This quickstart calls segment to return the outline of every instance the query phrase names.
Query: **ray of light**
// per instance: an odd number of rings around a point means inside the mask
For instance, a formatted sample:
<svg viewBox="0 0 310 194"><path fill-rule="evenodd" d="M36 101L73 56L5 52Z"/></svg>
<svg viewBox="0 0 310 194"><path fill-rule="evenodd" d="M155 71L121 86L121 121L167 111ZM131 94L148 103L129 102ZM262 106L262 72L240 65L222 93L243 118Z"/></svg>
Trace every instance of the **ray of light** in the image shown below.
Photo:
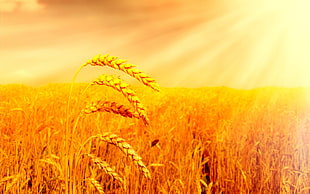
<svg viewBox="0 0 310 194"><path fill-rule="evenodd" d="M263 86L283 86L287 87L302 86L310 86L310 76L308 76L310 60L309 52L310 48L310 30L309 17L310 3L306 0L288 0L284 1L276 0L269 1L265 0L256 1L240 0L231 1L227 0L220 0L215 2L195 0L191 5L185 2L180 4L162 5L145 10L138 4L127 10L132 14L125 18L122 11L108 12L86 12L83 16L79 15L82 6L72 8L66 4L59 12L58 7L52 7L53 11L47 10L26 15L17 12L7 16L10 19L1 21L5 28L0 29L1 45L0 51L2 64L12 64L0 70L4 72L18 72L15 68L43 70L42 65L50 69L50 75L43 75L44 71L33 75L40 75L52 78L51 74L57 72L65 66L74 64L96 54L107 52L128 58L141 59L132 62L144 65L143 69L153 75L164 86L178 86L193 87L222 85L239 88L251 88ZM1 8L9 10L40 6L33 1L13 1L1 0ZM1 76L0 82L6 83L15 79ZM40 78L35 78L36 82L40 83ZM27 61L27 67L23 66ZM66 13L69 8L70 14ZM67 76L67 72L62 75Z"/></svg>
<svg viewBox="0 0 310 194"><path fill-rule="evenodd" d="M233 87L237 87L248 88L268 85L293 87L296 86L310 86L310 76L305 75L310 69L310 61L308 53L310 49L309 34L309 23L310 13L306 10L310 10L309 2L304 0L290 1L250 1L254 3L239 0L239 3L233 4L231 8L211 20L207 20L199 26L189 31L180 40L158 53L161 59L161 63L163 66L168 64L175 63L170 70L179 79L171 80L167 80L167 82L173 82L173 86L181 85L189 82L196 86L198 82L203 82L211 77L214 85L220 84L224 85L228 84ZM205 83L207 86L210 81ZM240 7L240 4L245 5Z"/></svg>

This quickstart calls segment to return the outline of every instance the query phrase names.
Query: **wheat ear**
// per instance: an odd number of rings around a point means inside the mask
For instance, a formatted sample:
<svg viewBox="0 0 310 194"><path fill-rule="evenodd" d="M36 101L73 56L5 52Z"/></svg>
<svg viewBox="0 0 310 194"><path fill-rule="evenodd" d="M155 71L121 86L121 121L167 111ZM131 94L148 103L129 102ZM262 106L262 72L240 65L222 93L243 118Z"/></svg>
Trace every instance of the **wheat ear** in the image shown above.
<svg viewBox="0 0 310 194"><path fill-rule="evenodd" d="M99 54L90 59L84 64L81 66L83 67L88 65L89 64L93 66L108 66L122 71L135 78L145 85L149 87L150 87L156 91L160 91L159 86L154 79L142 72L141 70L137 69L135 65L127 63L126 64L127 60L119 59L115 56L111 56L107 54L105 55L101 55Z"/></svg>
<svg viewBox="0 0 310 194"><path fill-rule="evenodd" d="M115 102L105 101L103 101L99 100L99 101L88 104L82 111L83 113L88 114L98 112L110 112L116 114L118 114L124 117L135 118L140 118L138 113L136 112L131 111L130 108L127 107L123 105L121 105Z"/></svg>
<svg viewBox="0 0 310 194"><path fill-rule="evenodd" d="M112 144L116 146L132 160L142 172L145 177L150 178L151 178L151 176L150 172L147 168L142 161L142 159L135 151L130 144L129 144L122 138L121 138L115 134L108 132L105 133L97 135L98 138L102 141Z"/></svg>
<svg viewBox="0 0 310 194"><path fill-rule="evenodd" d="M98 181L93 178L88 178L85 180L89 183L91 183L91 184L100 194L104 194L105 193L102 186L101 185Z"/></svg>
<svg viewBox="0 0 310 194"><path fill-rule="evenodd" d="M121 92L134 107L137 112L138 112L139 116L140 117L141 117L146 125L149 123L149 120L147 116L145 107L144 106L133 90L129 88L129 84L128 84L119 78L114 77L116 76L108 75L102 75L96 79L91 84L104 85L111 87L119 92Z"/></svg>
<svg viewBox="0 0 310 194"><path fill-rule="evenodd" d="M99 169L104 170L106 174L110 175L112 177L116 180L123 186L124 190L126 190L126 185L123 179L123 178L120 177L119 174L114 171L107 162L104 161L100 158L92 154L83 154L87 156L88 156L91 160Z"/></svg>

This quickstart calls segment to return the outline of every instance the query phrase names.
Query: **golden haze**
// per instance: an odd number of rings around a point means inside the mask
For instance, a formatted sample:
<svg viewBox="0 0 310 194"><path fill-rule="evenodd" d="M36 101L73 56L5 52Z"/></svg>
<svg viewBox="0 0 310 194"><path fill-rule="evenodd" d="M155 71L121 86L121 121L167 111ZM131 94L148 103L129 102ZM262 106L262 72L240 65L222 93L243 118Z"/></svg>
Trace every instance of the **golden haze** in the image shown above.
<svg viewBox="0 0 310 194"><path fill-rule="evenodd" d="M134 87L135 94L118 78L109 78L108 89L94 84L86 90L87 84L49 84L42 87L29 87L22 85L0 85L0 180L0 192L15 193L27 192L34 193L80 193L84 192L113 193L203 193L309 193L310 188L309 143L309 90L298 86L309 86L308 72L309 26L307 19L309 4L306 0L288 1L234 1L222 0L214 2L194 0L190 5L185 1L138 1L108 2L104 1L66 0L12 1L0 0L1 24L6 27L0 29L1 55L0 83L20 83L38 85L53 82L69 82L76 68L95 55L109 52L123 56L149 73L164 86L184 86L189 87L225 85L243 90L220 87L204 87L193 89L177 87L171 88L163 87L160 93L152 94L150 88ZM91 81L101 71L107 74L116 73L111 69L106 68L86 67L78 76L79 81ZM136 78L147 86L153 81L142 72L132 69L124 72ZM248 90L243 89L267 85L291 87L296 88L266 87ZM114 67L124 70L132 65L122 66L122 59ZM95 57L92 65L104 64ZM127 107L131 102L135 110ZM109 62L115 57L106 57ZM121 98L121 92L127 99Z"/></svg>
<svg viewBox="0 0 310 194"><path fill-rule="evenodd" d="M264 88L251 90L240 90L220 87L192 89L178 88L162 88L162 93L155 93L149 88L135 87L137 94L147 107L150 124L146 127L142 121L104 112L79 116L87 103L99 98L105 101L114 101L129 105L121 94L107 87L93 86L83 93L87 84L75 85L71 98L71 107L69 113L66 109L70 85L60 84L50 84L44 87L36 88L19 85L0 86L0 166L0 191L14 193L57 193L64 192L65 185L68 193L77 193L101 191L113 193L175 193L297 193L308 194L310 186L309 145L310 138L309 101L304 96L305 89ZM114 144L121 144L127 151L120 150L110 144L100 141L105 138ZM107 137L105 132L111 132L127 140L132 148L115 135ZM141 170L146 174L145 165L150 172L151 179L145 178ZM131 154L133 160L126 160L123 152ZM133 156L135 149L140 156ZM68 184L65 183L66 171ZM140 164L140 170L135 167ZM70 129L66 133L66 127Z"/></svg>
<svg viewBox="0 0 310 194"><path fill-rule="evenodd" d="M308 0L266 1L227 0L213 1L194 0L190 3L181 0L159 1L121 1L112 3L108 1L86 1L82 0L74 1L52 1L48 0L30 1L11 1L1 0L0 12L1 18L0 40L1 70L0 83L22 83L34 85L40 85L52 82L70 82L70 73L86 60L97 54L109 53L121 56L141 66L158 80L160 85L167 86L199 87L204 86L226 86L238 88L252 88L264 86L282 86L286 87L309 86L310 82L309 72L310 28L308 17L310 6ZM97 70L89 70L80 75L79 80L88 82Z"/></svg>

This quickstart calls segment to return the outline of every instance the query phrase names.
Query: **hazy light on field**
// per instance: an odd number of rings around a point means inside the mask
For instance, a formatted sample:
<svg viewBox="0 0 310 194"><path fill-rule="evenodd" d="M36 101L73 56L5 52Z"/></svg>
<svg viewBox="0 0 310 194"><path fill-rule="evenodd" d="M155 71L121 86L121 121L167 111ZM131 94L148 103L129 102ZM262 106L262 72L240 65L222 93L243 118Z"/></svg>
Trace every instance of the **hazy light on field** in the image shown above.
<svg viewBox="0 0 310 194"><path fill-rule="evenodd" d="M309 17L310 3L306 0L269 1L265 0L255 1L240 0L232 1L227 0L213 1L194 0L190 3L184 0L156 1L113 1L59 0L15 0L0 0L0 41L1 45L0 50L0 84L13 83L22 83L34 85L40 85L52 82L69 82L77 68L87 60L97 54L109 53L128 60L153 77L163 86L195 87L208 86L226 86L240 88L251 88L265 86L282 86L287 87L310 86L310 36L310 30ZM116 73L108 69L87 68L78 76L78 81L89 81L103 73Z"/></svg>

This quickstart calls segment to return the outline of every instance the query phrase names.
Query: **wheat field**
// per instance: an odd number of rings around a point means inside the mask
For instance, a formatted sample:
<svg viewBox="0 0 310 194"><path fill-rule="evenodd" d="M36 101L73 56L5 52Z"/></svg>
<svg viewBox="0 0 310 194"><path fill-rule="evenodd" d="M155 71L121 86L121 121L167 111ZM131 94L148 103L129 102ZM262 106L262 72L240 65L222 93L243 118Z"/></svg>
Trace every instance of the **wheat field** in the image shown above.
<svg viewBox="0 0 310 194"><path fill-rule="evenodd" d="M129 102L118 92L108 87L93 86L86 90L87 84L78 83L73 85L69 110L67 105L71 84L51 84L41 87L30 87L22 85L1 85L0 90L0 192L5 193L310 193L310 165L309 161L310 143L310 132L309 104L304 94L306 90L302 88L262 88L250 90L240 90L223 87L189 88L161 88L161 93L156 93L152 89L140 86L133 87L148 111L149 125L145 125L141 119L125 117L107 112L99 112L95 114L80 114L88 102L99 100L113 100L118 103L130 106ZM129 144L145 167L138 168L140 163L113 145L124 141L124 148ZM115 134L108 141L104 141L108 134ZM145 176L145 169L149 170L150 177Z"/></svg>

